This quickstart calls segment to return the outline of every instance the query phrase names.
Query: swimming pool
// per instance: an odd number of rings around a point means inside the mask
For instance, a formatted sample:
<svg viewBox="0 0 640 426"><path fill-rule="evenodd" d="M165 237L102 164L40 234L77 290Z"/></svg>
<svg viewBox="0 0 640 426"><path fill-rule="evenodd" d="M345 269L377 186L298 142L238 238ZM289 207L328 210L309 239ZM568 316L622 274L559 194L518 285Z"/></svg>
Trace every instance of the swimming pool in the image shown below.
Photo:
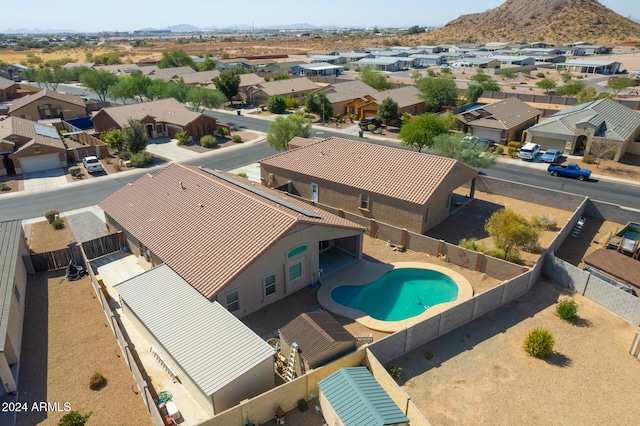
<svg viewBox="0 0 640 426"><path fill-rule="evenodd" d="M640 240L640 224L633 222L628 222L626 226L619 232L615 235L634 241Z"/></svg>
<svg viewBox="0 0 640 426"><path fill-rule="evenodd" d="M430 269L420 268L398 268L388 272L376 280L364 285L354 286L341 286L334 288L330 295L334 301L340 304L363 312L375 319L385 321L399 321L420 315L432 306L453 301L458 298L458 286L455 281L444 273Z"/></svg>

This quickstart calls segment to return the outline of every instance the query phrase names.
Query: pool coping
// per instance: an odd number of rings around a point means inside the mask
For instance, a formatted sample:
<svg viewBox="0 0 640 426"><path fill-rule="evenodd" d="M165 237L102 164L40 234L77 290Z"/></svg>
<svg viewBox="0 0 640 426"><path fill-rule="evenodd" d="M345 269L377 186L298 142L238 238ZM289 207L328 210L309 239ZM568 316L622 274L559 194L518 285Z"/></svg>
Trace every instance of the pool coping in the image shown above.
<svg viewBox="0 0 640 426"><path fill-rule="evenodd" d="M396 262L389 264L374 263L362 259L323 279L317 294L318 302L326 309L336 314L353 319L359 323L373 330L387 332L396 332L434 316L473 297L473 289L469 281L459 273L441 265L427 262ZM456 300L432 306L419 315L399 321L384 321L373 318L361 311L340 304L334 301L330 294L334 288L344 285L365 285L378 278L391 270L397 268L413 268L428 269L442 273L452 279L458 286L458 296Z"/></svg>

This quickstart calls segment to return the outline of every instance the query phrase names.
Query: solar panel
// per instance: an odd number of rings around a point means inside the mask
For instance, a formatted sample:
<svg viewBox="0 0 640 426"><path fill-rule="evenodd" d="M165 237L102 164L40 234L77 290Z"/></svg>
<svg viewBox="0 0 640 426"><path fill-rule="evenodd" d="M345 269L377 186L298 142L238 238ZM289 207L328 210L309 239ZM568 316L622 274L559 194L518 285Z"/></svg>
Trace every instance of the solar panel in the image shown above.
<svg viewBox="0 0 640 426"><path fill-rule="evenodd" d="M322 217L311 211L298 206L267 193L257 188L234 179L223 174L207 168L200 167L200 169L223 180L246 190L271 201L311 218L322 219Z"/></svg>
<svg viewBox="0 0 640 426"><path fill-rule="evenodd" d="M57 129L51 126L47 126L38 124L34 124L34 128L35 132L39 135L57 139L60 139Z"/></svg>

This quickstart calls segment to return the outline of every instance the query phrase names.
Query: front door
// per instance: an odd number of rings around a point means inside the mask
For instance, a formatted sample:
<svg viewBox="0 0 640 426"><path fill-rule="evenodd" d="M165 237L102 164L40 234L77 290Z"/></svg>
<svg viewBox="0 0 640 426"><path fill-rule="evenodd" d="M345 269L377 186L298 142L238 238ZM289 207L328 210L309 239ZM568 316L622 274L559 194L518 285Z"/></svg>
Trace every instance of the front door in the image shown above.
<svg viewBox="0 0 640 426"><path fill-rule="evenodd" d="M316 183L311 183L311 200L314 202L318 202L318 184Z"/></svg>

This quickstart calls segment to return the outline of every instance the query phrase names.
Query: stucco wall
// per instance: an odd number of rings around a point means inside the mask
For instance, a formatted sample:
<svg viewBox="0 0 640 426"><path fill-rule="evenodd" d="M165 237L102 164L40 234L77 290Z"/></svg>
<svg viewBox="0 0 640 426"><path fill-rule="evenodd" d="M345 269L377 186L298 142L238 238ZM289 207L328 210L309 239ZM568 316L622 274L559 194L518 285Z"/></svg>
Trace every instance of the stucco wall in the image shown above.
<svg viewBox="0 0 640 426"><path fill-rule="evenodd" d="M38 107L41 105L60 105L64 120L87 116L86 107L50 98L42 98L36 102L33 102L21 108L11 111L10 116L23 117L33 121L37 121L41 119ZM56 117L47 117L50 118L58 118Z"/></svg>

